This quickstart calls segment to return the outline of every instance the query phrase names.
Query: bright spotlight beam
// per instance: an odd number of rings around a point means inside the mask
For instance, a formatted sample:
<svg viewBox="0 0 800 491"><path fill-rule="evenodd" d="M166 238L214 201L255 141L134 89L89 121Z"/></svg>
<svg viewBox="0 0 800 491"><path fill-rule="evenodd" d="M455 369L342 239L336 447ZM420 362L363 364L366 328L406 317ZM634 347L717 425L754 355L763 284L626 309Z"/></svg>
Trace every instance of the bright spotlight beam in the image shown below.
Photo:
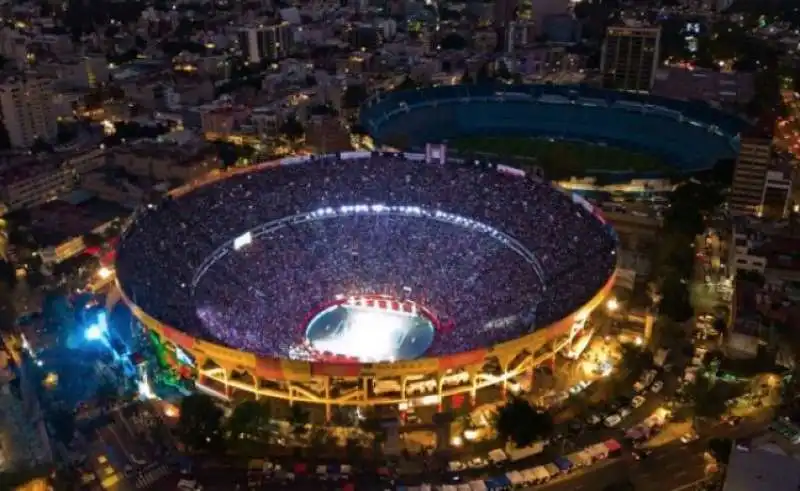
<svg viewBox="0 0 800 491"><path fill-rule="evenodd" d="M316 350L366 360L384 361L396 359L398 346L408 330L411 319L407 316L374 310L349 309L347 320L336 332L323 338L311 340L312 345Z"/></svg>

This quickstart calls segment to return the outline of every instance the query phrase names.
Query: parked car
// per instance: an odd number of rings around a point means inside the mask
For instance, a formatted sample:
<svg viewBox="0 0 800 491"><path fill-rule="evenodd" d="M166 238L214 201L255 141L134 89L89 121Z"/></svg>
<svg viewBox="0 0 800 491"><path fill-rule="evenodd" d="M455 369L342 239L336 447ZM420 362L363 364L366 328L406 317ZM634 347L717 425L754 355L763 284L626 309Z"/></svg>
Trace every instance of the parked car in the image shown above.
<svg viewBox="0 0 800 491"><path fill-rule="evenodd" d="M650 390L654 393L658 393L662 390L664 385L663 381L659 380L655 382L654 382Z"/></svg>
<svg viewBox="0 0 800 491"><path fill-rule="evenodd" d="M630 415L632 411L630 407L625 406L620 409L618 415L619 413L620 418L625 418Z"/></svg>
<svg viewBox="0 0 800 491"><path fill-rule="evenodd" d="M642 406L645 402L646 400L644 396L639 395L635 397L634 397L631 402L631 406L634 408L638 408Z"/></svg>
<svg viewBox="0 0 800 491"><path fill-rule="evenodd" d="M604 425L609 428L612 428L616 426L620 423L622 418L618 415L617 414L613 414L605 419L604 421Z"/></svg>
<svg viewBox="0 0 800 491"><path fill-rule="evenodd" d="M595 414L591 414L590 416L586 418L586 421L588 425L595 426L601 423L602 419L599 415Z"/></svg>

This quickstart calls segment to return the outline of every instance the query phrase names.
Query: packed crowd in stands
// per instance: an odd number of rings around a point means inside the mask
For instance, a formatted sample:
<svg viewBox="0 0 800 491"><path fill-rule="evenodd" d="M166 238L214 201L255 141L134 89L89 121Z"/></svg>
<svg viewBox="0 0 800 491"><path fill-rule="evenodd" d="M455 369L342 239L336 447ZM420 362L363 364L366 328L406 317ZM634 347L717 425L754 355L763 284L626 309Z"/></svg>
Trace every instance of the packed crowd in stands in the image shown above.
<svg viewBox="0 0 800 491"><path fill-rule="evenodd" d="M452 328L438 334L427 354L436 355L465 351L505 341L563 318L592 297L606 282L615 265L615 239L607 227L551 184L510 175L492 169L454 164L439 165L374 154L370 158L342 160L334 156L231 177L143 210L121 243L116 270L127 296L157 319L199 337L263 355L289 356L303 340L301 325L311 310L339 295L384 294L421 302ZM536 256L536 266L494 236L476 228L421 217L364 213L285 224L233 251L232 239L261 224L322 208L361 204L411 205L460 215L487 224L515 238ZM213 253L217 259L206 269L199 269Z"/></svg>

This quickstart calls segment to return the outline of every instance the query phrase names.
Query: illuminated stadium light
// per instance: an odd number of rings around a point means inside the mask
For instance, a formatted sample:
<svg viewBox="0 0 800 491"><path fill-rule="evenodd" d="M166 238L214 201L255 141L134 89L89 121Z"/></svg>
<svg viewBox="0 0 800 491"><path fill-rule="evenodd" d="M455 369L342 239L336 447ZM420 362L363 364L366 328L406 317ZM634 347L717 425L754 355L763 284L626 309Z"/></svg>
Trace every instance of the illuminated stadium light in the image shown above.
<svg viewBox="0 0 800 491"><path fill-rule="evenodd" d="M97 325L92 325L86 329L85 334L85 339L89 341L99 340L103 337L104 333L101 328Z"/></svg>
<svg viewBox="0 0 800 491"><path fill-rule="evenodd" d="M89 325L84 332L84 336L87 341L94 341L104 339L107 337L108 329L107 316L105 312L99 312L94 324Z"/></svg>
<svg viewBox="0 0 800 491"><path fill-rule="evenodd" d="M233 246L234 250L238 250L252 243L252 236L251 232L247 232L234 239Z"/></svg>

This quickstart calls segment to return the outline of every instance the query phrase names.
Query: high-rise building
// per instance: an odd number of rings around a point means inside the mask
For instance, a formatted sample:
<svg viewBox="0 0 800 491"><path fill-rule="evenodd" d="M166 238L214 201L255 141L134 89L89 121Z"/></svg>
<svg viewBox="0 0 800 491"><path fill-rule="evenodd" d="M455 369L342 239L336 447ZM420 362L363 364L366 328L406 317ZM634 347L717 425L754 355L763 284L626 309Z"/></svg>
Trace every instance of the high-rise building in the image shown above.
<svg viewBox="0 0 800 491"><path fill-rule="evenodd" d="M516 18L519 5L519 0L494 0L494 10L493 14L495 31L497 36L497 43L496 47L497 51L505 51L508 38L508 32L511 24Z"/></svg>
<svg viewBox="0 0 800 491"><path fill-rule="evenodd" d="M607 88L638 92L648 92L654 83L656 69L658 65L660 49L661 33L661 27L643 27L622 26L608 28L602 50L601 67L603 86Z"/></svg>
<svg viewBox="0 0 800 491"><path fill-rule="evenodd" d="M251 63L259 63L263 61L275 61L290 57L294 43L292 27L287 21L275 24L263 25L241 28L238 33L238 40L241 52L246 60Z"/></svg>
<svg viewBox="0 0 800 491"><path fill-rule="evenodd" d="M772 202L775 194L772 188L785 188L778 176L773 176L773 179L768 179L772 160L772 144L771 139L758 137L746 137L741 140L739 156L735 165L732 187L729 197L729 209L732 214L741 215L761 215L765 196ZM784 197L787 191L783 191Z"/></svg>
<svg viewBox="0 0 800 491"><path fill-rule="evenodd" d="M32 146L37 139L47 142L53 142L57 136L57 120L53 113L54 106L49 82L43 79L20 76L14 76L6 79L0 86L0 110L5 128L8 134L11 146L17 148L27 148Z"/></svg>

